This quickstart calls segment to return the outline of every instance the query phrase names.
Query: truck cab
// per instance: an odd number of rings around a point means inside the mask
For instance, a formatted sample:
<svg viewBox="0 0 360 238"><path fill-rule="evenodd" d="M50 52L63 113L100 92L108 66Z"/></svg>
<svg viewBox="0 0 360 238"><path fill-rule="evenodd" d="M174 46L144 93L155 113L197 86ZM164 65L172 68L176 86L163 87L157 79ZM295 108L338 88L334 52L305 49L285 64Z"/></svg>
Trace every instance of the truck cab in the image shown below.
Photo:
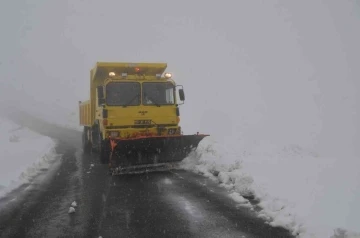
<svg viewBox="0 0 360 238"><path fill-rule="evenodd" d="M168 73L162 74L165 69L166 65L162 64L157 65L153 64L151 66L135 64L134 68L122 68L118 67L116 71L108 71L108 77L104 78L103 85L96 86L96 95L95 121L98 121L103 138L129 138L152 135L156 136L171 135L177 135L181 134L181 129L179 126L179 103L184 103L184 95L183 88L176 85L175 81L171 79L172 74ZM151 68L157 66L158 70L153 70L151 75L148 71L150 66ZM178 93L179 98L175 97Z"/></svg>

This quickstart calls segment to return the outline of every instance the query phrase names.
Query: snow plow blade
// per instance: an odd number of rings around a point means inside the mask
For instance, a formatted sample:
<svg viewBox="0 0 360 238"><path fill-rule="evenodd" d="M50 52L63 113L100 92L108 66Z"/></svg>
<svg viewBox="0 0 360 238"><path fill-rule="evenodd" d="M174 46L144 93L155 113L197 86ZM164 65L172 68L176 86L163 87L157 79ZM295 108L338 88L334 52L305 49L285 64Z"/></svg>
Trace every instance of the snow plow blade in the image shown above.
<svg viewBox="0 0 360 238"><path fill-rule="evenodd" d="M142 171L149 171L161 169L171 169L176 163L181 161L187 157L192 151L196 149L201 140L208 135L198 134L194 135L164 136L154 137L150 137L127 139L111 139L111 154L109 164L112 174L123 174Z"/></svg>
<svg viewBox="0 0 360 238"><path fill-rule="evenodd" d="M177 167L178 163L173 163L169 162L167 163L148 164L142 165L129 166L123 167L119 166L111 170L111 174L114 175L134 174L145 173L149 172L164 171L168 171Z"/></svg>

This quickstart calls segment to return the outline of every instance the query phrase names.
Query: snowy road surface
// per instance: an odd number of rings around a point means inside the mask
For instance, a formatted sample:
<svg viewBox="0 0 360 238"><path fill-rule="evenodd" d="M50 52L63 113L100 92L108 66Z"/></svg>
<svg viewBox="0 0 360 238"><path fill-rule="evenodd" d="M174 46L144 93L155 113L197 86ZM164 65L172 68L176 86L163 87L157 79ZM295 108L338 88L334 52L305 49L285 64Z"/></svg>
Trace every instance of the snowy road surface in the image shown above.
<svg viewBox="0 0 360 238"><path fill-rule="evenodd" d="M66 146L59 146L58 151L64 154L62 164L57 172L47 184L34 184L32 189L26 192L24 196L14 201L3 202L0 215L0 230L2 237L139 237L143 236L150 237L289 237L288 232L280 228L274 228L267 225L245 208L236 208L236 203L225 195L223 191L216 184L201 176L184 171L162 172L114 177L107 175L107 167L98 163L95 156L84 157L73 148ZM68 214L69 207L73 200L77 202L74 214ZM19 191L15 191L8 200L12 200Z"/></svg>
<svg viewBox="0 0 360 238"><path fill-rule="evenodd" d="M204 177L187 171L177 170L169 172L157 172L145 174L112 177L107 174L107 166L99 164L96 156L84 156L79 149L80 133L70 130L63 130L57 134L58 128L49 128L43 123L38 124L34 121L30 125L49 135L61 140L56 152L63 154L61 164L56 171L43 182L35 180L31 187L25 185L19 188L0 201L0 237L140 237L291 237L288 231L281 228L274 228L266 224L245 207L240 207L228 196L226 191L215 183ZM67 213L73 201L77 203L74 213Z"/></svg>

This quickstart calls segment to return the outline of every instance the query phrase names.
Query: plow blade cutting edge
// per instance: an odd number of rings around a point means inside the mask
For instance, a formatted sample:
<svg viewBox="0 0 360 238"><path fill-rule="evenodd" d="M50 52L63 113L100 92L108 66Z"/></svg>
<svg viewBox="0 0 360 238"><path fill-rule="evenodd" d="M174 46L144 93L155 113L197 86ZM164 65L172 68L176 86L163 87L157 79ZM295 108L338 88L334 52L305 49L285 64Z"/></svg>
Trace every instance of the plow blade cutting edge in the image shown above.
<svg viewBox="0 0 360 238"><path fill-rule="evenodd" d="M128 139L117 139L111 140L111 152L109 164L112 174L124 174L142 171L165 170L173 168L176 163L181 161L187 157L192 151L196 149L201 140L208 135L197 134L195 135L165 136L161 137L151 137Z"/></svg>

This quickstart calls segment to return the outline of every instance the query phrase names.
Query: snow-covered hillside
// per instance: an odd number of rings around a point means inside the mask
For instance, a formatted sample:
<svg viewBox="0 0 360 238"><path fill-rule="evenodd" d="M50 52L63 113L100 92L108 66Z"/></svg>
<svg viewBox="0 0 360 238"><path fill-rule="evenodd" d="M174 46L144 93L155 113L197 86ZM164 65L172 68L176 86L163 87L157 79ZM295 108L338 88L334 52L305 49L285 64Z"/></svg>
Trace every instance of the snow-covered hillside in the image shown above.
<svg viewBox="0 0 360 238"><path fill-rule="evenodd" d="M0 197L23 184L27 183L44 169L48 168L52 161L58 158L54 150L55 141L48 137L43 136L33 132L26 128L24 128L4 118L0 118Z"/></svg>
<svg viewBox="0 0 360 238"><path fill-rule="evenodd" d="M201 142L196 152L187 158L183 163L183 167L203 174L217 180L221 186L227 187L229 194L242 205L250 206L247 200L243 198L253 195L260 200L259 206L263 209L258 215L270 220L270 225L286 227L302 237L360 237L360 223L358 217L360 213L359 203L360 199L360 158L352 157L323 157L314 152L295 145L277 146L268 141L246 141L246 139L229 138L217 142L214 138L208 137Z"/></svg>

